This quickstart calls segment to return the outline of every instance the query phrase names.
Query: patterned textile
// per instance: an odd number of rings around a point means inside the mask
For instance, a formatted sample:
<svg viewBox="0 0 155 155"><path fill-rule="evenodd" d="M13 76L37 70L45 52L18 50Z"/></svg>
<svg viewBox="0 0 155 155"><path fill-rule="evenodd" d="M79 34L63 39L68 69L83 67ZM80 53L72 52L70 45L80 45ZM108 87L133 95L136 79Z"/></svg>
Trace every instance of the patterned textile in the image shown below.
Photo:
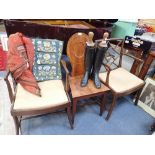
<svg viewBox="0 0 155 155"><path fill-rule="evenodd" d="M27 38L21 33L16 32L18 33L12 34L10 35L8 41L8 47L7 62L7 66L12 75L16 82L21 84L23 87L25 89L31 93L40 96L40 89L32 73L32 68L34 56L34 50L33 45L31 41L31 39Z"/></svg>
<svg viewBox="0 0 155 155"><path fill-rule="evenodd" d="M61 70L60 61L62 53L63 47L63 41L61 41L54 39L32 39L32 43L34 44L35 54L33 70L33 73L37 81L53 80L62 79Z"/></svg>

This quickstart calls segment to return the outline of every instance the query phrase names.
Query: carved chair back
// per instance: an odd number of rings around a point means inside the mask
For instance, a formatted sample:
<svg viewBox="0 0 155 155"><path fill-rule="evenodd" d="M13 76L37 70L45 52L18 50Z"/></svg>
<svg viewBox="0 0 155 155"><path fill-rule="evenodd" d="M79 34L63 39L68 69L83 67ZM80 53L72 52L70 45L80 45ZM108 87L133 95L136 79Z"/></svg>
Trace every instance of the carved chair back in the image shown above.
<svg viewBox="0 0 155 155"><path fill-rule="evenodd" d="M123 49L124 41L123 39L109 39L107 40L108 46L109 47L106 53L105 54L104 60L103 63L108 65L111 69L113 68L117 68L122 66L122 61L123 51L124 53Z"/></svg>
<svg viewBox="0 0 155 155"><path fill-rule="evenodd" d="M114 38L110 38L112 39L108 39L108 42L109 48L106 53L105 55L104 62L105 64L110 65L108 66L112 68L111 69L115 68L122 67L122 60L123 56L127 56L131 58L134 62L134 60L140 65L136 68L135 75L137 75L138 77L140 70L140 66L143 62L144 61L140 59L129 53L129 50L125 49L124 46L124 39ZM132 72L132 67L131 65L131 69L130 72ZM133 65L135 64L131 64Z"/></svg>
<svg viewBox="0 0 155 155"><path fill-rule="evenodd" d="M76 76L83 75L84 73L84 63L85 49L86 43L88 40L88 35L84 33L75 33L75 34L71 36L68 42L67 47L67 55L70 61L72 67L71 76Z"/></svg>

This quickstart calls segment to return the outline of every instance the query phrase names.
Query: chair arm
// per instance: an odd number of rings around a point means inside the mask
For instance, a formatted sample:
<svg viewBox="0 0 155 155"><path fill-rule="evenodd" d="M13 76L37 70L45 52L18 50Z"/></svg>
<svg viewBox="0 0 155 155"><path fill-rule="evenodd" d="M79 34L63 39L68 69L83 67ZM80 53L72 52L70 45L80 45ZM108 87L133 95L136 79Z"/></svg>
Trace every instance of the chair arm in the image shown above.
<svg viewBox="0 0 155 155"><path fill-rule="evenodd" d="M61 60L61 63L66 73L65 87L65 89L68 93L69 91L69 75L70 73L68 69L65 61L63 60Z"/></svg>
<svg viewBox="0 0 155 155"><path fill-rule="evenodd" d="M11 71L8 71L5 78L3 79L7 82L6 83L8 90L9 94L10 102L13 103L15 98L15 95L12 90L11 85L8 78L11 73L9 72Z"/></svg>
<svg viewBox="0 0 155 155"><path fill-rule="evenodd" d="M122 54L130 57L140 62L141 63L145 62L141 59L127 53L124 53Z"/></svg>
<svg viewBox="0 0 155 155"><path fill-rule="evenodd" d="M108 41L114 41L123 40L125 39L119 38L109 38L105 40ZM99 39L95 40L95 42L99 42L103 40L104 39Z"/></svg>
<svg viewBox="0 0 155 155"><path fill-rule="evenodd" d="M65 70L66 74L68 74L69 76L70 73L68 69L65 61L63 60L61 60L61 63L63 67Z"/></svg>
<svg viewBox="0 0 155 155"><path fill-rule="evenodd" d="M111 71L111 69L109 65L102 63L104 66L107 72L106 80L106 84L109 85L109 75Z"/></svg>

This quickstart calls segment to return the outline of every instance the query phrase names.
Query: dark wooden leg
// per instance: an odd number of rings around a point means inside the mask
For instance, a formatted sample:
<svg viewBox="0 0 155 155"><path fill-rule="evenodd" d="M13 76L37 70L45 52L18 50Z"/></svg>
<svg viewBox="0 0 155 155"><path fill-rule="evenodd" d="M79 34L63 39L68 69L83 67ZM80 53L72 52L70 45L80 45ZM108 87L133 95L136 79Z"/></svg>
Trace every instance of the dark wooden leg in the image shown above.
<svg viewBox="0 0 155 155"><path fill-rule="evenodd" d="M106 92L102 97L102 98L100 106L100 114L99 114L101 117L105 109L106 99Z"/></svg>
<svg viewBox="0 0 155 155"><path fill-rule="evenodd" d="M77 99L73 99L73 118L72 119L74 125L75 114L76 112L77 100Z"/></svg>
<svg viewBox="0 0 155 155"><path fill-rule="evenodd" d="M150 130L153 132L155 131L155 121L151 126Z"/></svg>
<svg viewBox="0 0 155 155"><path fill-rule="evenodd" d="M113 95L113 100L108 113L106 119L108 121L112 113L114 107L116 103L117 97L114 93Z"/></svg>
<svg viewBox="0 0 155 155"><path fill-rule="evenodd" d="M133 104L137 105L138 103L139 98L141 93L143 89L142 87L141 89L137 91L135 101L135 103Z"/></svg>
<svg viewBox="0 0 155 155"><path fill-rule="evenodd" d="M71 113L71 108L70 104L67 108L67 112L68 118L71 128L72 129L73 129L73 125Z"/></svg>
<svg viewBox="0 0 155 155"><path fill-rule="evenodd" d="M13 116L14 122L15 123L16 135L19 135L19 130L20 124L17 116Z"/></svg>

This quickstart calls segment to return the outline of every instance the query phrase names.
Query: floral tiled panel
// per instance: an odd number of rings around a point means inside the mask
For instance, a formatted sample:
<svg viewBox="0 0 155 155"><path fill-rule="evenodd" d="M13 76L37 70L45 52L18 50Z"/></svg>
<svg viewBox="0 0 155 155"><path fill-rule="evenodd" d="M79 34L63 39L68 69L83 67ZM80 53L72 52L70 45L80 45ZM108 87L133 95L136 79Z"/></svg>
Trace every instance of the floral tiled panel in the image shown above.
<svg viewBox="0 0 155 155"><path fill-rule="evenodd" d="M48 65L37 65L33 67L33 73L37 81L53 80L57 80L56 79L60 80L62 78L61 75L61 70L60 66L50 65L46 64Z"/></svg>
<svg viewBox="0 0 155 155"><path fill-rule="evenodd" d="M63 41L61 41L54 39L32 39L32 42L34 46L35 54L33 70L33 73L37 81L53 80L60 79L62 78L61 71L60 61L62 53L63 47Z"/></svg>

